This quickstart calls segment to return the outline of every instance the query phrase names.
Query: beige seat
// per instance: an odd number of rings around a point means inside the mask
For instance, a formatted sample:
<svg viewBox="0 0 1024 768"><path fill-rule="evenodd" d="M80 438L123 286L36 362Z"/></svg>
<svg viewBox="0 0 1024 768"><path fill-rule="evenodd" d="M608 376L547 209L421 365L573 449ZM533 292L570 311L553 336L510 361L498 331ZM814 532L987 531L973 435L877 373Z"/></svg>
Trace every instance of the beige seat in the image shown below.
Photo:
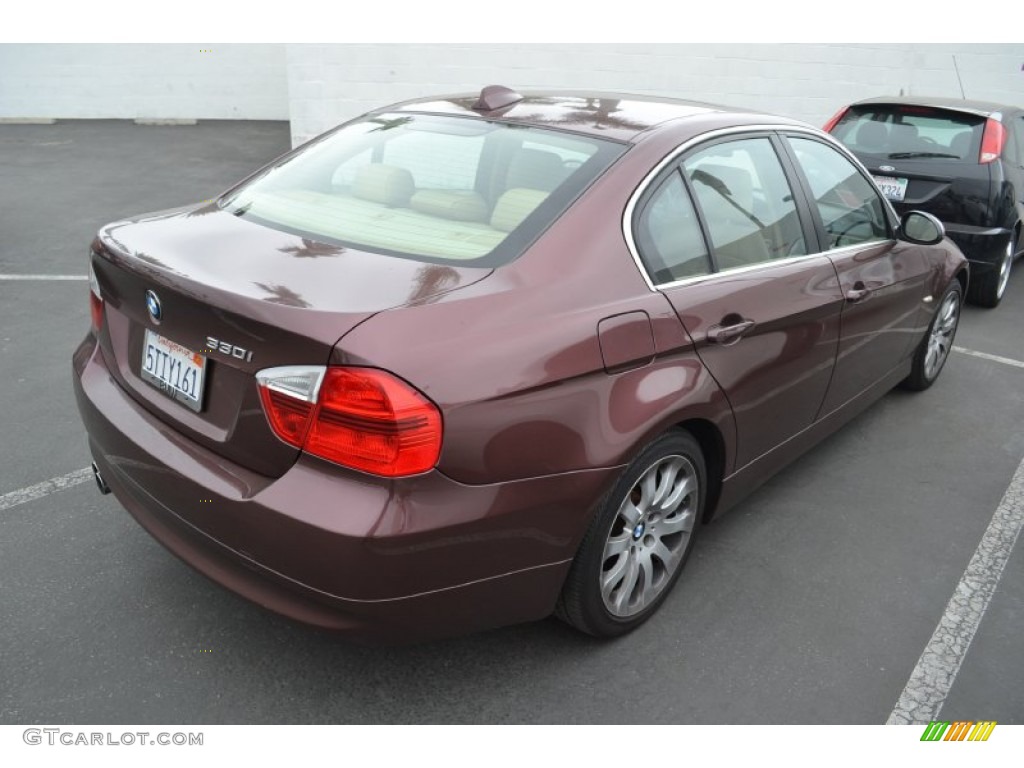
<svg viewBox="0 0 1024 768"><path fill-rule="evenodd" d="M490 225L493 229L503 232L511 232L547 198L548 193L533 189L517 188L506 191L499 199L490 220Z"/></svg>
<svg viewBox="0 0 1024 768"><path fill-rule="evenodd" d="M356 198L393 207L406 207L415 191L415 184L412 174L406 169L389 165L375 163L359 168L353 183L352 194Z"/></svg>
<svg viewBox="0 0 1024 768"><path fill-rule="evenodd" d="M488 217L488 207L486 201L479 193L472 191L450 190L420 190L413 195L409 204L412 209L431 216L458 221L477 222L486 222Z"/></svg>

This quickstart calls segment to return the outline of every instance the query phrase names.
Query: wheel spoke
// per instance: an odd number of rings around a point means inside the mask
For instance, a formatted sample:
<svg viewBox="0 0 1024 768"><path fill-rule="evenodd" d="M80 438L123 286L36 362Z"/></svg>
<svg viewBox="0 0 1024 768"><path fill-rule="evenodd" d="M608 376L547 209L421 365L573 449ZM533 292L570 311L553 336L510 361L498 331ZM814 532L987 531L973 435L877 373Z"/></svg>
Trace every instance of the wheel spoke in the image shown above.
<svg viewBox="0 0 1024 768"><path fill-rule="evenodd" d="M694 478L688 474L681 477L676 484L671 493L663 502L661 508L662 512L666 514L670 513L675 510L692 491L695 487L695 483Z"/></svg>
<svg viewBox="0 0 1024 768"><path fill-rule="evenodd" d="M622 554L610 570L604 573L601 578L602 590L606 597L610 597L616 586L621 580L628 567L631 558L629 552Z"/></svg>
<svg viewBox="0 0 1024 768"><path fill-rule="evenodd" d="M674 489L678 475L682 467L682 461L677 459L664 462L647 472L655 476L657 483L657 489L651 504L655 509L665 509L666 501Z"/></svg>
<svg viewBox="0 0 1024 768"><path fill-rule="evenodd" d="M645 606L649 600L653 600L657 593L654 582L654 575L655 569L651 557L651 553L649 550L639 554L638 560L639 570L642 577L642 583L640 586L640 607Z"/></svg>
<svg viewBox="0 0 1024 768"><path fill-rule="evenodd" d="M666 546L663 541L658 540L650 550L651 555L658 558L663 564L666 571L671 573L678 557L677 553Z"/></svg>
<svg viewBox="0 0 1024 768"><path fill-rule="evenodd" d="M657 524L656 534L659 538L685 532L689 532L692 528L694 517L692 510L687 510L675 516L664 519Z"/></svg>
<svg viewBox="0 0 1024 768"><path fill-rule="evenodd" d="M628 495L620 507L619 516L626 522L626 527L630 530L636 526L643 518L643 511L633 503L631 498Z"/></svg>
<svg viewBox="0 0 1024 768"><path fill-rule="evenodd" d="M632 540L632 537L629 529L625 529L619 536L609 538L605 545L603 560L606 561L610 558L627 551Z"/></svg>
<svg viewBox="0 0 1024 768"><path fill-rule="evenodd" d="M643 476L640 480L639 484L641 492L641 498L637 505L642 514L647 512L651 507L657 494L657 475L656 468L650 468Z"/></svg>
<svg viewBox="0 0 1024 768"><path fill-rule="evenodd" d="M638 561L636 557L628 556L625 572L620 585L614 598L614 606L621 614L626 609L626 605L636 587L640 572Z"/></svg>

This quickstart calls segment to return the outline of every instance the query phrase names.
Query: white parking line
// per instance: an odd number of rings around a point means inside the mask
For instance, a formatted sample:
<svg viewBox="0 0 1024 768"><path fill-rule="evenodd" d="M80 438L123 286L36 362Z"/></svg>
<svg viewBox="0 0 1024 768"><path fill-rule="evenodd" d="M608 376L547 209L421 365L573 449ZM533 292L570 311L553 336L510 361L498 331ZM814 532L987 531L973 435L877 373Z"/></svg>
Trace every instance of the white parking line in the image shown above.
<svg viewBox="0 0 1024 768"><path fill-rule="evenodd" d="M953 346L952 350L959 353L971 356L1020 368L1024 368L1024 361L1020 361L1000 356L977 351L962 347L957 346Z"/></svg>
<svg viewBox="0 0 1024 768"><path fill-rule="evenodd" d="M88 281L88 275L48 274L0 274L0 281Z"/></svg>
<svg viewBox="0 0 1024 768"><path fill-rule="evenodd" d="M952 687L966 654L994 594L1008 559L1024 524L1024 460L1022 460L994 515L952 596L929 642L924 650L888 720L888 724L926 724L939 718L940 711Z"/></svg>
<svg viewBox="0 0 1024 768"><path fill-rule="evenodd" d="M0 511L28 502L88 481L93 477L91 467L82 469L29 486L0 496Z"/></svg>

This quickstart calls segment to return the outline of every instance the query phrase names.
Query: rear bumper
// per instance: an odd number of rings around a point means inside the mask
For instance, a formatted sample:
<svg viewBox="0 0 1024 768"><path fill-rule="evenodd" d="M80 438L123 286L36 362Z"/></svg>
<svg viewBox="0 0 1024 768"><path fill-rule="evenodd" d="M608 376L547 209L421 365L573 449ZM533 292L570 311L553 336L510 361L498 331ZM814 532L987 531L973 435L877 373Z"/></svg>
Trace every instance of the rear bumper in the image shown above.
<svg viewBox="0 0 1024 768"><path fill-rule="evenodd" d="M484 486L462 485L435 471L422 476L395 481L369 477L303 455L282 477L273 480L235 465L188 440L143 409L114 382L91 334L76 352L73 360L75 393L95 461L115 496L146 530L174 554L216 582L265 607L296 620L342 632L357 640L408 642L543 618L550 614L593 505L617 470L604 469Z"/></svg>
<svg viewBox="0 0 1024 768"><path fill-rule="evenodd" d="M947 236L960 248L971 263L972 274L982 274L995 268L1002 258L1008 241L1012 235L1012 230L997 227L987 228L956 224L944 224Z"/></svg>

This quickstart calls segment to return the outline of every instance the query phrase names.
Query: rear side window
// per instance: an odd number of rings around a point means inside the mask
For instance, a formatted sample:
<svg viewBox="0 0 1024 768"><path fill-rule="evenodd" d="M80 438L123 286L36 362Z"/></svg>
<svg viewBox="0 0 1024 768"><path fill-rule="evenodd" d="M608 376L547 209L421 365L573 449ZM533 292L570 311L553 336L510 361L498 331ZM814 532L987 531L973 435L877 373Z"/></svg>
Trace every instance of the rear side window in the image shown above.
<svg viewBox="0 0 1024 768"><path fill-rule="evenodd" d="M902 159L923 158L973 162L978 162L985 118L963 113L912 105L867 105L850 109L832 130L832 134L854 152L874 155L888 159Z"/></svg>
<svg viewBox="0 0 1024 768"><path fill-rule="evenodd" d="M635 233L638 250L654 283L662 284L685 278L709 273L711 268L707 251L694 208L678 171L673 171L650 197L640 214Z"/></svg>
<svg viewBox="0 0 1024 768"><path fill-rule="evenodd" d="M818 141L790 136L789 140L799 164L808 182L827 237L829 249L888 239L890 235L884 204L874 186L862 175L854 164L834 148Z"/></svg>
<svg viewBox="0 0 1024 768"><path fill-rule="evenodd" d="M803 255L808 252L791 190L779 160L768 138L750 138L720 143L692 154L683 162L683 169L692 187L707 227L718 269L726 269L747 266L777 259Z"/></svg>

